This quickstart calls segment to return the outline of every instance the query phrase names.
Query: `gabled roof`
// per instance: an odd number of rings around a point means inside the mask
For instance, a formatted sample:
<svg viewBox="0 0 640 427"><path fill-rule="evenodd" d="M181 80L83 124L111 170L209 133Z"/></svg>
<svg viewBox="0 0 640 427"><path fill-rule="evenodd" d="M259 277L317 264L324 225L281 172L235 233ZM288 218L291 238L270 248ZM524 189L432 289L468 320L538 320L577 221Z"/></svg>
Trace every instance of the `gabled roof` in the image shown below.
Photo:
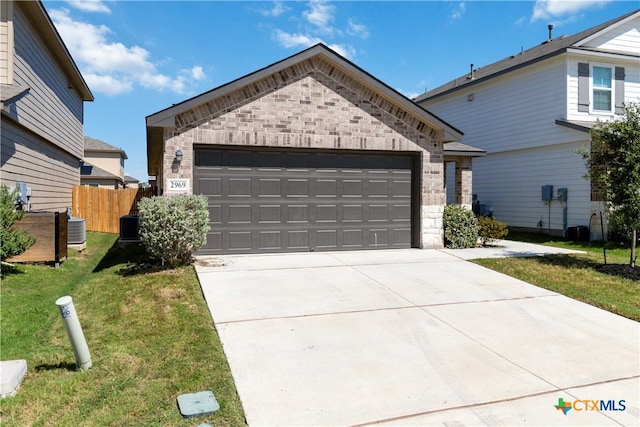
<svg viewBox="0 0 640 427"><path fill-rule="evenodd" d="M125 175L124 178L125 183L139 183L140 181L134 177L133 177L129 175Z"/></svg>
<svg viewBox="0 0 640 427"><path fill-rule="evenodd" d="M83 101L93 101L94 97L79 70L63 41L40 0L36 1L16 1L15 5L21 7L33 23L34 30L40 34L49 51L54 57L62 68L69 79L69 82L80 95Z"/></svg>
<svg viewBox="0 0 640 427"><path fill-rule="evenodd" d="M569 48L588 51L592 50L581 47L584 42L598 36L610 27L619 25L640 15L640 10L636 10L627 14L596 26L571 36L564 35L517 54L475 70L471 73L466 74L456 79L423 94L413 100L417 103L443 95L490 79L504 74L536 63L549 58L566 52Z"/></svg>
<svg viewBox="0 0 640 427"><path fill-rule="evenodd" d="M90 153L102 152L103 153L119 153L124 159L128 158L124 150L111 145L103 141L89 137L85 136L84 139L85 143L85 147L84 149L85 153L89 152Z"/></svg>
<svg viewBox="0 0 640 427"><path fill-rule="evenodd" d="M444 141L456 141L461 139L463 135L461 131L418 105L411 100L365 71L323 44L317 44L307 49L280 61L245 76L157 112L146 117L147 135L147 153L149 166L155 163L162 150L162 128L175 127L175 120L176 116L218 98L222 97L261 79L279 72L311 58L319 58L329 63L390 102L407 112L414 117L441 133ZM149 175L155 175L157 171L149 169Z"/></svg>
<svg viewBox="0 0 640 427"><path fill-rule="evenodd" d="M83 162L80 167L80 172L81 178L90 179L94 179L105 180L103 179L113 180L121 182L122 181L119 176L117 176L103 169L93 165L87 162Z"/></svg>
<svg viewBox="0 0 640 427"><path fill-rule="evenodd" d="M350 74L357 79L366 83L373 89L381 93L402 107L420 117L429 124L444 131L446 140L458 140L462 138L462 132L438 117L419 106L411 100L365 71L323 44L319 43L305 50L250 74L218 87L148 116L146 118L147 127L173 127L175 116L246 85L254 81L275 73L294 64L319 55Z"/></svg>

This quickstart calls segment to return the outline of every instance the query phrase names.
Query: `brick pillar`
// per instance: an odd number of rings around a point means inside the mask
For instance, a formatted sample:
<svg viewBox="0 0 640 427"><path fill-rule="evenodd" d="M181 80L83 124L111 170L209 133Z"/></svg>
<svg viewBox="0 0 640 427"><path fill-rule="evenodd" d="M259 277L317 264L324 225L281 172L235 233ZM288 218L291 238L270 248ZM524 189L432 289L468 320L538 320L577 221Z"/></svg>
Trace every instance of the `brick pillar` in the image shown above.
<svg viewBox="0 0 640 427"><path fill-rule="evenodd" d="M422 153L421 188L420 231L421 240L420 245L421 248L442 248L444 236L443 231L443 213L446 196L443 183L444 177L444 163L441 161L432 161L432 153Z"/></svg>
<svg viewBox="0 0 640 427"><path fill-rule="evenodd" d="M472 157L461 157L455 161L455 196L456 204L461 205L471 210L472 200Z"/></svg>

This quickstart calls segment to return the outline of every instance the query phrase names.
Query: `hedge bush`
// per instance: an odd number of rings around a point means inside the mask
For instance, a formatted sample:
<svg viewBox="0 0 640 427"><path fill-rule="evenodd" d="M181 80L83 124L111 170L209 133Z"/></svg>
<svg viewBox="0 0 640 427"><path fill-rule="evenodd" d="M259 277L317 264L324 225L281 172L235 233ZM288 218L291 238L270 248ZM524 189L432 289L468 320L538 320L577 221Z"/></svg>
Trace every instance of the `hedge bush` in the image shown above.
<svg viewBox="0 0 640 427"><path fill-rule="evenodd" d="M477 219L478 227L478 234L482 245L485 246L490 245L507 236L508 232L507 224L489 217L480 217Z"/></svg>
<svg viewBox="0 0 640 427"><path fill-rule="evenodd" d="M478 232L477 219L472 211L461 206L455 205L446 205L444 209L443 222L445 243L445 247L454 249L471 248L476 246L478 239Z"/></svg>
<svg viewBox="0 0 640 427"><path fill-rule="evenodd" d="M5 185L0 185L0 217L1 221L0 236L0 260L4 260L21 254L28 249L34 244L36 239L25 230L15 228L11 228L13 224L23 218L25 212L18 208L15 202L18 196L18 190L16 189L11 193Z"/></svg>
<svg viewBox="0 0 640 427"><path fill-rule="evenodd" d="M174 267L191 263L193 254L205 244L208 230L209 214L206 197L199 195L176 195L174 196L159 196L143 199L138 203L139 213L139 231L141 240L148 253L153 257L162 261L163 265Z"/></svg>

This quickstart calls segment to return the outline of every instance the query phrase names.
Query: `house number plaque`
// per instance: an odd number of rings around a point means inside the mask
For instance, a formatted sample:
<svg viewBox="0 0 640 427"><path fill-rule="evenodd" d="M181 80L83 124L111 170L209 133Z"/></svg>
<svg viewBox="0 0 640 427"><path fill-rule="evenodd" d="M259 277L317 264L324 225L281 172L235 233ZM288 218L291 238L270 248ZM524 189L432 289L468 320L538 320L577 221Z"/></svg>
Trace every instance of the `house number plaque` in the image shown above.
<svg viewBox="0 0 640 427"><path fill-rule="evenodd" d="M190 179L167 179L167 192L190 192Z"/></svg>

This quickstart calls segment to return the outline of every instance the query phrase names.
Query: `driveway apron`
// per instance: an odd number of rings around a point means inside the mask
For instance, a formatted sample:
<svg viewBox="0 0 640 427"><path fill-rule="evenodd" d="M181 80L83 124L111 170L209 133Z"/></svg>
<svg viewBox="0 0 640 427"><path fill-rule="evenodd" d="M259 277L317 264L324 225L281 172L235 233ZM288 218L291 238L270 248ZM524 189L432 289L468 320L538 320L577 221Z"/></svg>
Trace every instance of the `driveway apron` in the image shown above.
<svg viewBox="0 0 640 427"><path fill-rule="evenodd" d="M210 266L211 259L201 258L196 267L202 289L219 334L250 426L438 425L638 425L640 386L640 324L468 262L448 251L408 249L404 250L229 256L215 258L216 266ZM555 407L568 402L573 407L565 412ZM596 399L605 403L596 411Z"/></svg>

